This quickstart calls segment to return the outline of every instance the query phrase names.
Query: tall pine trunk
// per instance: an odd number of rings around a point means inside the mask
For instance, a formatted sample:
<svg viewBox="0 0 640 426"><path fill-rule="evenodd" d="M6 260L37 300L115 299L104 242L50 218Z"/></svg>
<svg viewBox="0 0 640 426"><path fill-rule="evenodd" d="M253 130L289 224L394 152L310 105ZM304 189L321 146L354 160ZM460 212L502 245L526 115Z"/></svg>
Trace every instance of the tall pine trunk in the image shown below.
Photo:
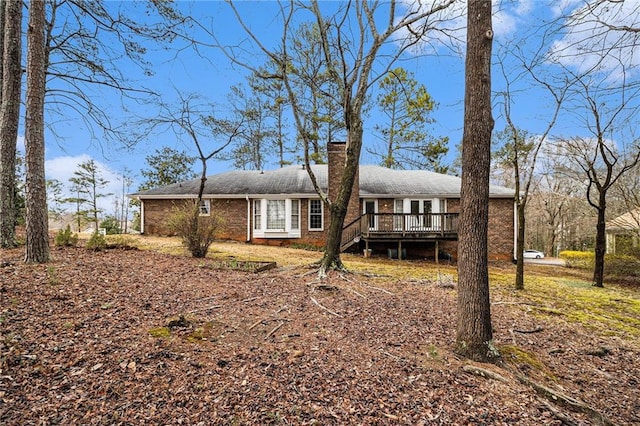
<svg viewBox="0 0 640 426"><path fill-rule="evenodd" d="M2 104L0 110L0 247L5 248L16 247L16 239L15 228L17 215L16 204L16 149L20 109L22 72L21 59L22 41L21 43L22 1L18 0L8 0L0 4L3 9L2 19L6 18L3 24L2 85Z"/></svg>
<svg viewBox="0 0 640 426"><path fill-rule="evenodd" d="M27 86L25 132L26 158L26 251L25 262L46 263L50 257L49 247L44 158L45 149L44 142L44 107L45 85L45 1L31 1L30 5L27 35Z"/></svg>
<svg viewBox="0 0 640 426"><path fill-rule="evenodd" d="M467 47L465 69L465 102L462 163L461 205L459 239L457 325L456 348L457 352L472 359L482 361L489 360L497 355L492 345L492 335L488 275L488 216L490 151L491 135L494 124L491 107L491 58L493 31L491 17L492 10L491 0L468 0L467 35Z"/></svg>

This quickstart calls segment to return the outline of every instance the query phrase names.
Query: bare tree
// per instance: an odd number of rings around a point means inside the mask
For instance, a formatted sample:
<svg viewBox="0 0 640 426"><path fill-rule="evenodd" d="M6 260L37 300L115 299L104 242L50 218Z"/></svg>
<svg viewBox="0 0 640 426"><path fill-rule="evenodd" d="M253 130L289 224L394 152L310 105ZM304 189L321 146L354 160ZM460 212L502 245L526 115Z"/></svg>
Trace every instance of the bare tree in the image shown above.
<svg viewBox="0 0 640 426"><path fill-rule="evenodd" d="M330 213L330 218L325 249L319 268L319 276L324 277L329 269L344 269L340 256L342 230L358 168L363 139L363 111L373 85L389 71L398 58L433 28L442 11L454 2L444 0L427 5L419 4L404 10L394 1L386 3L352 2L337 4L327 4L332 14L323 13L320 2L302 3L290 2L288 7L281 3L280 8L283 30L278 49L271 49L261 42L260 36L251 30L234 3L230 3L237 18L251 40L278 68L273 77L282 79L287 90L298 135L304 142L306 168L316 191ZM338 190L329 197L320 187L309 163L308 147L313 143L312 135L305 124L305 111L296 88L300 81L297 64L293 63L292 52L296 43L294 23L301 14L309 14L318 32L319 50L330 90L326 91L333 104L340 106L343 126L346 134L346 158ZM247 67L233 48L226 48L228 58ZM388 42L396 43L390 54L382 55L381 51ZM309 91L316 92L323 89L312 85Z"/></svg>
<svg viewBox="0 0 640 426"><path fill-rule="evenodd" d="M25 158L26 168L26 262L43 263L50 259L45 173L44 107L46 59L45 52L45 2L35 1L30 3L27 37L27 81L25 135L26 154Z"/></svg>
<svg viewBox="0 0 640 426"><path fill-rule="evenodd" d="M0 119L0 247L7 248L16 246L15 226L17 213L15 204L16 190L16 148L18 131L22 77L21 53L22 2L19 0L8 0L0 3L0 7L2 23L2 67L0 71L2 75Z"/></svg>
<svg viewBox="0 0 640 426"><path fill-rule="evenodd" d="M47 78L46 87L47 117L55 117L61 121L73 118L83 122L92 140L100 144L111 141L127 145L136 144L135 133L124 123L116 122L108 104L104 102L103 90L120 95L121 104L118 108L126 107L132 102L142 104L151 102L157 98L154 91L144 86L143 82L135 80L136 72L140 77L154 75L153 63L146 59L146 54L154 45L166 45L174 40L176 29L191 18L180 15L171 2L161 1L135 2L102 2L75 0L48 0L48 5L45 58ZM142 21L132 17L140 14L148 17ZM50 129L57 135L55 126Z"/></svg>
<svg viewBox="0 0 640 426"><path fill-rule="evenodd" d="M531 196L533 202L527 210L527 223L534 226L527 226L526 233L526 241L539 243L547 254L556 255L562 250L567 249L575 233L571 230L579 228L576 224L591 210L585 210L581 189L575 180L567 177L564 168L565 158L557 155L553 150L553 144L548 144L543 150L541 161L539 161L539 169L540 183ZM589 226L581 226L582 229L589 229Z"/></svg>
<svg viewBox="0 0 640 426"><path fill-rule="evenodd" d="M186 212L186 216L178 219L180 229L179 233L188 249L194 257L205 257L218 226L214 216L205 223L199 219L207 177L207 162L221 154L234 140L239 135L243 122L243 116L236 119L222 119L211 115L212 105L198 103L198 97L194 95L190 96L179 95L179 106L176 108L172 106L163 105L161 114L154 118L151 123L154 128L167 128L174 132L179 139L186 139L186 143L191 144L197 151L202 168L200 178L200 183L196 202L192 210ZM213 143L207 142L208 138L215 139Z"/></svg>
<svg viewBox="0 0 640 426"><path fill-rule="evenodd" d="M499 355L492 343L492 332L489 293L488 266L488 214L491 135L494 125L491 103L491 58L493 37L491 0L470 0L468 4L467 29L467 49L465 65L465 105L462 156L461 209L459 231L458 288L456 349L461 355L478 360L490 360Z"/></svg>
<svg viewBox="0 0 640 426"><path fill-rule="evenodd" d="M148 10L151 17L158 17L160 22L150 23L141 23L133 19L114 2L91 2L76 0L51 0L46 2L42 55L45 75L41 89L47 98L47 122L51 131L56 135L55 121L49 116L56 113L66 121L76 113L78 118L84 121L93 137L99 128L102 132L100 140L112 139L122 143L129 141L130 132L123 126L114 123L107 106L96 98L101 89L118 91L124 99L146 100L152 92L132 82L120 67L124 60L139 66L145 76L152 73L152 65L143 59L148 47L142 45L141 41L167 42L173 39L175 26L180 25L187 19L178 14L168 2L127 3L126 7L131 8L142 5ZM10 0L2 3L3 23L7 23L7 30L15 34L6 41L19 44L22 8L25 2ZM17 215L9 202L12 192L8 186L0 194L1 210L0 233L8 235L7 242L16 231L11 223ZM0 157L0 175L8 176L14 168L14 156L10 155L10 145L3 145L8 151ZM19 57L12 57L14 68L7 82L22 78ZM15 146L15 137L3 128L2 139ZM27 158L27 164L33 174L35 165ZM3 68L12 62L3 63Z"/></svg>
<svg viewBox="0 0 640 426"><path fill-rule="evenodd" d="M154 129L171 130L178 138L194 148L197 152L202 168L200 179L201 183L197 201L201 201L207 177L207 162L219 155L231 144L238 135L243 124L243 116L235 116L230 119L213 116L214 106L203 101L196 95L183 95L178 93L177 107L166 104L161 105L161 111L150 123ZM212 144L210 139L215 140Z"/></svg>
<svg viewBox="0 0 640 426"><path fill-rule="evenodd" d="M542 146L546 143L551 132L557 121L570 84L565 78L556 79L556 83L543 80L542 74L536 69L540 59L535 55L531 58L527 58L518 47L520 43L515 43L515 48L503 51L503 55L518 57L518 71L506 69L504 57L499 61L499 65L505 86L502 92L503 102L503 115L507 125L502 135L502 144L496 154L499 162L508 167L513 174L517 220L516 245L516 271L515 288L519 290L524 289L524 262L523 255L525 244L526 214L525 214L531 191L539 178L535 172L538 156ZM553 101L545 128L540 134L534 136L518 127L514 122L512 114L512 105L514 98L512 87L516 80L523 76L529 76L535 85L544 89L550 96Z"/></svg>
<svg viewBox="0 0 640 426"><path fill-rule="evenodd" d="M614 141L607 137L614 132L619 136L624 137L623 128L632 124L637 113L635 106L629 105L630 100L638 97L638 89L634 89L631 94L627 92L629 88L623 85L619 91L612 90L608 85L605 91L601 84L608 81L595 81L587 76L578 79L580 90L577 95L582 102L582 111L586 112L584 120L585 127L591 132L591 137L575 137L565 138L560 141L564 146L561 151L572 163L575 169L582 172L579 179L587 178L586 195L587 201L597 212L595 251L595 261L593 279L593 286L603 287L604 273L604 256L606 252L606 216L609 192L616 184L619 179L637 166L640 159L640 139L634 138L630 141L620 140Z"/></svg>

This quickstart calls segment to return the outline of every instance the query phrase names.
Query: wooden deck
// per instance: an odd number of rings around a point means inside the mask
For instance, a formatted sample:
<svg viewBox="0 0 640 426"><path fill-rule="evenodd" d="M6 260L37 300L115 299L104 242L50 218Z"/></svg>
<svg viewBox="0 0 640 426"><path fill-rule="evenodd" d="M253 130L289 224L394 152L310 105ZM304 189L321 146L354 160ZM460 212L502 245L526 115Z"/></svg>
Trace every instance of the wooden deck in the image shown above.
<svg viewBox="0 0 640 426"><path fill-rule="evenodd" d="M407 213L375 213L371 214L365 214L344 227L342 237L341 249L344 250L361 241L370 242L393 242L412 241L416 242L427 241L456 240L458 236L458 213L433 213L416 215Z"/></svg>

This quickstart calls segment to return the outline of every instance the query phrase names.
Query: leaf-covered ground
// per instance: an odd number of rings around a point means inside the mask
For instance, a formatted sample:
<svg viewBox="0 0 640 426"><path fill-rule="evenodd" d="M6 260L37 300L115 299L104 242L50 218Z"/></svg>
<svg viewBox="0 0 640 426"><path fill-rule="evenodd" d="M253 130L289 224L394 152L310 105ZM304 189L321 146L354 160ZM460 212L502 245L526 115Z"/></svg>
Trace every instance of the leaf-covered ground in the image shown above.
<svg viewBox="0 0 640 426"><path fill-rule="evenodd" d="M559 304L564 292L515 293L509 290L509 265L492 276L492 308L495 342L503 355L502 365L479 365L456 357L451 350L455 335L456 307L455 268L422 263L346 257L354 274L332 274L328 281L317 283L313 269L304 266L320 254L279 248L217 244L214 250L271 262L277 255L298 261L278 262L278 268L258 273L218 269L212 261L148 250L110 250L95 253L81 248L53 249L53 261L43 266L22 263L23 249L1 251L0 277L0 424L15 425L40 424L318 424L503 425L640 424L640 349L634 329L637 292L611 298L611 310L600 315L624 315L631 330L602 330L564 315ZM582 411L536 391L526 378L584 404Z"/></svg>

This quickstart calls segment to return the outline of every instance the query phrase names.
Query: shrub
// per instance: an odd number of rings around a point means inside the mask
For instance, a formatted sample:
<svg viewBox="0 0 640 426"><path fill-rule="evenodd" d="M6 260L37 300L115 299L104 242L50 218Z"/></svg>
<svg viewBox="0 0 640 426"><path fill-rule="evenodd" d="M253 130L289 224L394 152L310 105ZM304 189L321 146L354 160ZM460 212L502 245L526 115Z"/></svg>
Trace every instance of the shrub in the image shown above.
<svg viewBox="0 0 640 426"><path fill-rule="evenodd" d="M589 269L594 267L594 262L595 256L594 252L570 251L562 251L559 253L559 257L564 260L567 267L574 268L585 269Z"/></svg>
<svg viewBox="0 0 640 426"><path fill-rule="evenodd" d="M107 235L120 234L122 233L119 221L113 216L108 216L100 223L100 227L105 229Z"/></svg>
<svg viewBox="0 0 640 426"><path fill-rule="evenodd" d="M117 235L113 235L106 237L107 248L131 249L137 249L135 239L130 236L122 234Z"/></svg>
<svg viewBox="0 0 640 426"><path fill-rule="evenodd" d="M605 257L605 274L610 277L623 278L640 277L640 260L634 256L613 254L607 254Z"/></svg>
<svg viewBox="0 0 640 426"><path fill-rule="evenodd" d="M141 229L141 216L139 211L135 212L134 211L133 219L131 227L132 230L137 231L139 232Z"/></svg>
<svg viewBox="0 0 640 426"><path fill-rule="evenodd" d="M86 245L87 249L95 251L101 251L105 249L107 245L105 237L96 230L91 236Z"/></svg>
<svg viewBox="0 0 640 426"><path fill-rule="evenodd" d="M70 225L66 225L68 226L63 230L59 230L55 236L54 241L55 246L76 246L78 241L78 237L77 233L73 233L71 230Z"/></svg>
<svg viewBox="0 0 640 426"><path fill-rule="evenodd" d="M221 219L212 213L210 216L203 216L199 214L198 203L188 203L182 208L176 208L167 221L167 225L171 231L181 238L183 244L193 257L200 258L206 257L209 247L213 243L216 234L222 223Z"/></svg>

